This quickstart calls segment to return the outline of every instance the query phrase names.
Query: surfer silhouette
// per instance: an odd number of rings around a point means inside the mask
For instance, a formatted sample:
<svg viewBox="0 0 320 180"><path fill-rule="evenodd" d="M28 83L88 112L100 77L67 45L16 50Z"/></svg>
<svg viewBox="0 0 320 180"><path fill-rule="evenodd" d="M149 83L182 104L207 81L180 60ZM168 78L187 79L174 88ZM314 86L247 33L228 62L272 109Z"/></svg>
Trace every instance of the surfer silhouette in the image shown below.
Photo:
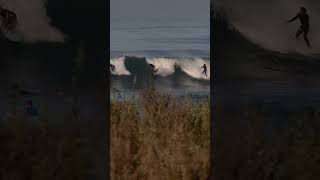
<svg viewBox="0 0 320 180"><path fill-rule="evenodd" d="M159 70L154 68L156 67L153 65L153 64L149 64L150 67L153 73L155 73Z"/></svg>
<svg viewBox="0 0 320 180"><path fill-rule="evenodd" d="M17 21L17 17L15 13L9 10L5 9L1 6L0 7L1 24L1 26L6 30L13 30L15 28Z"/></svg>
<svg viewBox="0 0 320 180"><path fill-rule="evenodd" d="M110 65L111 71L115 71L115 66L111 64Z"/></svg>
<svg viewBox="0 0 320 180"><path fill-rule="evenodd" d="M301 25L298 30L296 34L296 35L297 40L302 33L303 33L304 40L306 41L308 47L310 48L310 44L308 36L309 30L309 16L305 7L301 7L300 10L300 12L293 18L288 21L289 23L294 21L298 19L300 20Z"/></svg>
<svg viewBox="0 0 320 180"><path fill-rule="evenodd" d="M207 68L205 63L201 68L203 68L203 72L201 73L205 74L206 78L207 76Z"/></svg>

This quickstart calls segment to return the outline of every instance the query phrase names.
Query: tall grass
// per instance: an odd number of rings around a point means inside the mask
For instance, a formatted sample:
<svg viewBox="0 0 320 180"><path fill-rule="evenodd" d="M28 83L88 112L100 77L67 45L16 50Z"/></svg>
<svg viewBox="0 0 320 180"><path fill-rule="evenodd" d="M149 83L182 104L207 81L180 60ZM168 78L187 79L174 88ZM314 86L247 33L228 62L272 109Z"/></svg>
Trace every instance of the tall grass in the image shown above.
<svg viewBox="0 0 320 180"><path fill-rule="evenodd" d="M210 118L209 99L199 103L194 103L188 99L181 99L165 94L160 93L151 89L145 91L142 95L142 105L137 105L136 102L130 101L118 102L120 101L111 102L111 178L115 180L126 179L166 179L207 179L209 174L210 138Z"/></svg>

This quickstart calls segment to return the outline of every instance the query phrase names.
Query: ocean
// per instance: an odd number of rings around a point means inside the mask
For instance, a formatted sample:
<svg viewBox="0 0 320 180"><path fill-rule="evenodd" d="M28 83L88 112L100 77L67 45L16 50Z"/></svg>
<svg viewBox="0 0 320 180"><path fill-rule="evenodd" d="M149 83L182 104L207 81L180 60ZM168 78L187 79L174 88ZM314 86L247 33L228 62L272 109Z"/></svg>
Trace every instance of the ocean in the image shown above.
<svg viewBox="0 0 320 180"><path fill-rule="evenodd" d="M180 95L203 96L208 96L210 92L210 22L206 19L191 19L193 18L183 19L152 18L138 19L131 18L123 19L111 18L110 43L110 64L114 65L115 69L111 71L111 97L135 96L135 94L148 87L154 87L158 90ZM208 69L206 77L201 68L205 63ZM158 71L153 74L149 64L153 64Z"/></svg>

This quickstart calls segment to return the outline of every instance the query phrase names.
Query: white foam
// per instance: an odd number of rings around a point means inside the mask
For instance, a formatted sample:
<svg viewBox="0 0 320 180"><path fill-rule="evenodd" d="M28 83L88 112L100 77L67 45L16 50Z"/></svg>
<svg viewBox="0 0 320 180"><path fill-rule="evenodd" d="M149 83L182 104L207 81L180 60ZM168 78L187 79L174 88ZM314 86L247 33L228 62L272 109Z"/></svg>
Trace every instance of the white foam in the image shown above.
<svg viewBox="0 0 320 180"><path fill-rule="evenodd" d="M158 75L160 75L164 77L169 75L173 74L175 70L174 67L175 63L176 63L175 59L163 58L147 58L147 62L150 64L153 64L158 71L155 73Z"/></svg>
<svg viewBox="0 0 320 180"><path fill-rule="evenodd" d="M9 39L13 41L23 41L29 43L34 43L40 41L64 42L65 36L59 29L51 24L51 20L47 13L47 0L0 0L0 5L7 9L12 10L17 16L17 24L16 28L14 32L5 32L4 35Z"/></svg>
<svg viewBox="0 0 320 180"><path fill-rule="evenodd" d="M125 57L120 57L118 58L114 58L110 59L110 63L115 66L115 67L114 71L111 71L112 74L117 75L130 75L131 73L126 69L125 64Z"/></svg>
<svg viewBox="0 0 320 180"><path fill-rule="evenodd" d="M210 80L210 62L211 61L200 58L183 58L179 59L175 58L149 58L148 57L147 62L153 64L158 70L156 74L165 77L174 73L175 67L175 65L180 67L183 72L194 78L201 79ZM203 69L201 68L205 63L207 67L207 76L206 76L202 73Z"/></svg>

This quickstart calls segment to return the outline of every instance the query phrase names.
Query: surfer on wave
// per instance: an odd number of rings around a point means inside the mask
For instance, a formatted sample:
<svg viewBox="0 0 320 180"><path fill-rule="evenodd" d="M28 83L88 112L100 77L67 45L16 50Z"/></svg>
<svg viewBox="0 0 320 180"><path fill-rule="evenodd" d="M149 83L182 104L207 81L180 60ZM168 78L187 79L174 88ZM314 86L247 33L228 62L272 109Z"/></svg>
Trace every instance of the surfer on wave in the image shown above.
<svg viewBox="0 0 320 180"><path fill-rule="evenodd" d="M157 70L159 69L155 69L155 66L153 64L149 64L149 65L151 69L153 74L159 71Z"/></svg>
<svg viewBox="0 0 320 180"><path fill-rule="evenodd" d="M207 76L207 68L205 63L201 68L203 68L203 70L202 74L205 74L206 78Z"/></svg>
<svg viewBox="0 0 320 180"><path fill-rule="evenodd" d="M115 65L111 64L110 63L110 68L113 73L115 70Z"/></svg>
<svg viewBox="0 0 320 180"><path fill-rule="evenodd" d="M310 48L310 45L308 37L309 29L309 16L305 7L301 7L300 10L300 11L295 17L288 21L288 22L292 22L299 18L301 25L298 30L296 34L296 35L297 40L302 33L303 33L304 39L306 42L308 47Z"/></svg>

